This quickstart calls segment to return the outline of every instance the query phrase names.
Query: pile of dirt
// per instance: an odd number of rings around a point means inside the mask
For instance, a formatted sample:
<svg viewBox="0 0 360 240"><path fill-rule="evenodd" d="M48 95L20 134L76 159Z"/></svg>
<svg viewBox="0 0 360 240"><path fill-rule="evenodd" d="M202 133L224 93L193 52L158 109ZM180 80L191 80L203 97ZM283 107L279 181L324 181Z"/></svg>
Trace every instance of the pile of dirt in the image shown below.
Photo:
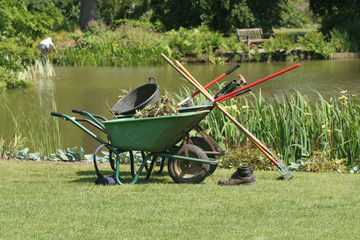
<svg viewBox="0 0 360 240"><path fill-rule="evenodd" d="M155 117L164 116L175 115L179 114L179 113L177 109L172 103L172 98L166 97L165 97L151 104L140 111L137 111L134 116L136 118L144 118Z"/></svg>

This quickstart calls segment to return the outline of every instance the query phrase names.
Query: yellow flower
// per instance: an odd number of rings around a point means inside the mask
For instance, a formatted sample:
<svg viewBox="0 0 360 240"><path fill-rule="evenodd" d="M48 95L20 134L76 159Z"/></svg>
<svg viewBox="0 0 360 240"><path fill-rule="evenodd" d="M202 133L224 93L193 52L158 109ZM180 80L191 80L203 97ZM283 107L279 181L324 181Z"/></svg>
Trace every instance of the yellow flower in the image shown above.
<svg viewBox="0 0 360 240"><path fill-rule="evenodd" d="M347 90L342 90L340 93L343 95L345 95L347 92Z"/></svg>

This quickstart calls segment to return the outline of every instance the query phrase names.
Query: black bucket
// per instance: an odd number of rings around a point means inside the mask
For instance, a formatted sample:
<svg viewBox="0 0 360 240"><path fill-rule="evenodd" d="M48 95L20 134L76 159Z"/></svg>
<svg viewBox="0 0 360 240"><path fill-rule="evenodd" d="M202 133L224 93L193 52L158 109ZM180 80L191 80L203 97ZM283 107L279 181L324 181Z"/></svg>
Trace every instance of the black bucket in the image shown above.
<svg viewBox="0 0 360 240"><path fill-rule="evenodd" d="M123 97L113 106L112 111L117 115L134 114L137 110L141 110L147 105L152 103L160 99L160 95L159 86L155 77L149 77L149 83L143 85L135 89L128 93ZM155 81L152 84L151 80Z"/></svg>

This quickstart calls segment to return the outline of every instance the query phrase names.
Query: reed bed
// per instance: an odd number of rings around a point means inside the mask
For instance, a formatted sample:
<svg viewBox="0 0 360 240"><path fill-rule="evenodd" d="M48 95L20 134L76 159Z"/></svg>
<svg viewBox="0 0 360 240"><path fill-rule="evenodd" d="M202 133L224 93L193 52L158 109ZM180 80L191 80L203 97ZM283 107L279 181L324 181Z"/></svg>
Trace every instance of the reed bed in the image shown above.
<svg viewBox="0 0 360 240"><path fill-rule="evenodd" d="M55 86L53 80L55 73L51 64L43 65L42 61L36 61L35 65L20 74L25 79L30 80L35 83L36 93L32 96L28 96L29 104L26 111L24 109L20 109L3 94L1 96L8 115L11 120L15 133L14 138L24 146L28 147L33 152L38 152L43 157L50 156L50 154L55 152L61 147L62 137L59 126L59 120L50 116L49 112L56 111ZM10 147L14 141L12 139L8 146ZM17 157L14 153L12 157ZM22 150L17 147L16 150Z"/></svg>
<svg viewBox="0 0 360 240"><path fill-rule="evenodd" d="M337 95L326 101L318 92L318 100L313 101L296 91L296 95L286 96L280 98L275 96L271 99L267 100L260 94L251 94L244 97L230 99L222 104L229 113L233 116L246 128L255 136L266 145L276 151L286 163L295 162L298 160L311 158L314 154L319 155L325 160L330 161L337 159L346 159L348 165L358 164L360 152L360 106L356 95L349 95L346 91L342 91ZM233 149L249 142L245 135L240 132L237 127L218 110L214 109L203 122L203 128L218 142L228 149ZM189 95L190 91L184 88L184 90L174 98L183 99ZM197 97L194 101L195 105L205 103L204 97Z"/></svg>
<svg viewBox="0 0 360 240"><path fill-rule="evenodd" d="M33 65L27 66L24 71L17 73L17 79L25 81L36 81L40 79L48 79L56 76L55 71L51 63L48 60L45 64L43 61L36 59Z"/></svg>

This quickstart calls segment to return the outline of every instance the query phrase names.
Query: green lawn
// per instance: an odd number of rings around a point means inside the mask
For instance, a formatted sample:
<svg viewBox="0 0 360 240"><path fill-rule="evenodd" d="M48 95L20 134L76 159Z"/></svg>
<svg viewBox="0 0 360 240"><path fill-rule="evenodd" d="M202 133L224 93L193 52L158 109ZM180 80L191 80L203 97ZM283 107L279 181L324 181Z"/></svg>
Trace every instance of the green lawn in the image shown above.
<svg viewBox="0 0 360 240"><path fill-rule="evenodd" d="M317 29L316 27L313 27L309 28L290 28L278 29L274 29L274 33L277 34L283 34L287 35L294 34L301 34L305 35L306 33L311 32L317 31Z"/></svg>
<svg viewBox="0 0 360 240"><path fill-rule="evenodd" d="M255 172L256 182L255 186L217 186L210 177L204 183L196 185L181 185L173 183L166 170L162 176L153 176L149 182L140 181L134 186L98 186L94 184L95 176L92 165L61 165L20 162L0 161L0 239L355 239L359 239L360 203L360 174L351 175L347 174L343 175L332 173L323 174L295 173L294 179L287 181L275 180L281 175L277 172ZM222 177L229 177L233 171L217 169L212 177L217 180ZM130 178L126 167L125 178ZM107 165L100 169L110 169Z"/></svg>

